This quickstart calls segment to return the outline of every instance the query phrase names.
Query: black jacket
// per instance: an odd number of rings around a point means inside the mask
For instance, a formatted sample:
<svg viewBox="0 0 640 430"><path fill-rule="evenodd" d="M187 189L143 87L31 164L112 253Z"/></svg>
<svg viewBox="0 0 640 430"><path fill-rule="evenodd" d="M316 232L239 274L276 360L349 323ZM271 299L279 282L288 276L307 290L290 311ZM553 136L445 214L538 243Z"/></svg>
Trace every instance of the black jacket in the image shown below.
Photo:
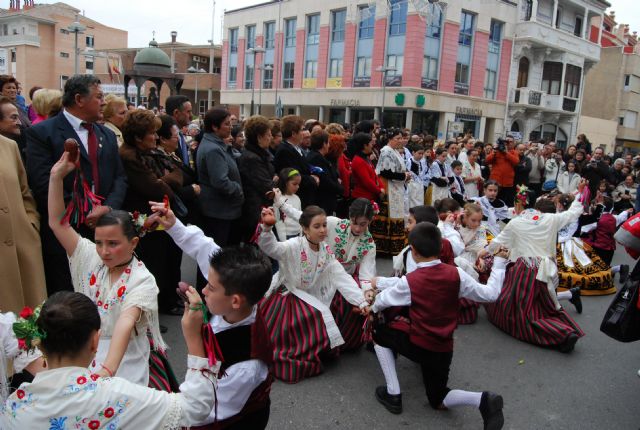
<svg viewBox="0 0 640 430"><path fill-rule="evenodd" d="M316 204L326 211L326 215L332 215L336 209L338 196L342 196L344 191L343 187L339 182L338 172L326 158L317 151L311 150L306 158L309 165L322 168L324 172L318 175L320 180L316 196Z"/></svg>
<svg viewBox="0 0 640 430"><path fill-rule="evenodd" d="M284 141L277 147L274 163L275 171L278 175L283 168L294 168L301 174L301 182L300 187L297 193L301 201L302 210L309 205L315 204L315 195L317 190L317 186L315 180L311 176L310 166L306 160L296 149L293 145Z"/></svg>
<svg viewBox="0 0 640 430"><path fill-rule="evenodd" d="M243 152L238 161L238 165L241 177L245 199L242 209L242 218L243 240L249 240L252 236L259 219L262 206L268 206L273 203L266 197L266 193L274 187L273 179L275 172L271 162L272 157L269 151L263 149L252 143L247 143Z"/></svg>
<svg viewBox="0 0 640 430"><path fill-rule="evenodd" d="M532 168L532 163L530 158L526 156L521 156L519 163L515 167L514 186L521 185L529 185L529 174Z"/></svg>

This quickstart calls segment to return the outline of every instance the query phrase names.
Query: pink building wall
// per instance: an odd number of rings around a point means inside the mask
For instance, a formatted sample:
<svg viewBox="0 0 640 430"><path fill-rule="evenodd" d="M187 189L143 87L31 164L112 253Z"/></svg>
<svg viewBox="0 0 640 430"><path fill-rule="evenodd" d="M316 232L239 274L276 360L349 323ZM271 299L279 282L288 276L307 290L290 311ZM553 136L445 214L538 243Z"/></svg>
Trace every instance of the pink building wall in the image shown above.
<svg viewBox="0 0 640 430"><path fill-rule="evenodd" d="M220 69L221 75L221 89L227 89L228 63L229 57L229 41L223 41L222 49L221 70Z"/></svg>
<svg viewBox="0 0 640 430"><path fill-rule="evenodd" d="M476 31L474 37L474 44L472 56L472 60L469 95L476 97L484 97L484 85L488 53L488 46L489 34L482 31Z"/></svg>
<svg viewBox="0 0 640 430"><path fill-rule="evenodd" d="M296 54L295 58L294 79L293 88L301 88L304 72L304 55L306 44L305 33L306 35L305 29L298 29L296 33Z"/></svg>
<svg viewBox="0 0 640 430"><path fill-rule="evenodd" d="M510 61L512 54L512 47L513 43L512 40L504 39L502 43L501 52L497 98L498 101L503 101L503 102L507 100L508 84L510 72Z"/></svg>
<svg viewBox="0 0 640 430"><path fill-rule="evenodd" d="M246 51L245 44L246 42L244 38L238 39L237 63L237 81L236 89L244 89L245 55L245 49Z"/></svg>
<svg viewBox="0 0 640 430"><path fill-rule="evenodd" d="M347 23L345 29L344 51L343 56L343 72L342 87L352 87L354 76L354 65L355 59L356 39L357 25L353 23Z"/></svg>
<svg viewBox="0 0 640 430"><path fill-rule="evenodd" d="M385 61L383 56L386 51L385 40L385 34L387 29L386 22L386 18L376 20L374 31L374 44L372 56L371 75L370 87L380 87L382 83L382 73L375 70L383 66Z"/></svg>
<svg viewBox="0 0 640 430"><path fill-rule="evenodd" d="M284 36L283 32L276 32L275 35L274 60L273 83L273 89L281 88L282 77L283 67L283 60L282 53L283 48Z"/></svg>
<svg viewBox="0 0 640 430"><path fill-rule="evenodd" d="M405 40L404 60L402 82L402 86L416 87L421 88L421 79L424 54L424 48L426 31L426 27L424 23L418 15L409 15L407 18L407 29L412 29L412 31L407 31Z"/></svg>
<svg viewBox="0 0 640 430"><path fill-rule="evenodd" d="M329 39L329 26L320 26L318 57L317 82L317 88L324 88L326 85L326 80L328 75Z"/></svg>
<svg viewBox="0 0 640 430"><path fill-rule="evenodd" d="M254 88L260 88L262 84L260 77L261 77L261 70L258 69L257 66L263 66L264 53L257 53L255 57L254 72ZM256 40L255 47L261 46L260 47L264 48L264 36L256 36Z"/></svg>
<svg viewBox="0 0 640 430"><path fill-rule="evenodd" d="M443 37L442 52L440 64L439 87L439 91L453 93L454 91L455 73L457 60L459 25L448 22L445 22L444 26Z"/></svg>

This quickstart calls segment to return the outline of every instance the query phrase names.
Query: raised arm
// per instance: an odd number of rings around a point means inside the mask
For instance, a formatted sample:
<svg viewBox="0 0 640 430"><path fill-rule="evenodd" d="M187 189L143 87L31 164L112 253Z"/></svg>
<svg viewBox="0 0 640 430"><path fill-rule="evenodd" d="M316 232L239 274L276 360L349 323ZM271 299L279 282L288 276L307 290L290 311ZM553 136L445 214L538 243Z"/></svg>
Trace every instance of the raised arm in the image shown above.
<svg viewBox="0 0 640 430"><path fill-rule="evenodd" d="M74 254L80 235L67 223L61 224L60 220L63 216L65 211L63 192L63 180L65 176L75 169L75 164L69 160L69 153L65 151L60 159L51 169L48 194L48 206L49 226L69 257Z"/></svg>
<svg viewBox="0 0 640 430"><path fill-rule="evenodd" d="M261 217L262 221L261 227L262 231L258 238L257 244L262 251L266 253L269 257L280 261L284 258L287 248L286 242L278 242L275 237L272 231L272 225L268 225L271 221L275 221L275 216L272 209L266 208L262 210ZM265 224L265 220L269 220L269 222ZM292 262L290 263L299 264L296 262Z"/></svg>

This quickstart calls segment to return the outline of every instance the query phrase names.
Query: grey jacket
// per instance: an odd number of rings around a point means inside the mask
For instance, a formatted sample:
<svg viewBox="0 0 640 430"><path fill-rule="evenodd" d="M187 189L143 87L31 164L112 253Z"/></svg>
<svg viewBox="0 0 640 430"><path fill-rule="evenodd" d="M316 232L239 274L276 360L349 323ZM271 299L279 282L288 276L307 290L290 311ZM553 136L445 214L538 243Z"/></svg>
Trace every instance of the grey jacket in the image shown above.
<svg viewBox="0 0 640 430"><path fill-rule="evenodd" d="M205 133L197 151L196 163L201 192L199 199L204 216L226 220L233 220L240 217L244 198L239 170L232 151L232 147L227 145L218 137L212 133Z"/></svg>

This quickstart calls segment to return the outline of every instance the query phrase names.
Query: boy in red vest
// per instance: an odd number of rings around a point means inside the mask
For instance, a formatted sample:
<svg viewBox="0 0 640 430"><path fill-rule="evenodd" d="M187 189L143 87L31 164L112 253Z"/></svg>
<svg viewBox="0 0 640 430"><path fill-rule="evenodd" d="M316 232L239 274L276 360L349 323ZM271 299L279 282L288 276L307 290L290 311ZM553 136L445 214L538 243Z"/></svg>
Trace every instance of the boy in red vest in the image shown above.
<svg viewBox="0 0 640 430"><path fill-rule="evenodd" d="M492 302L498 298L504 279L507 253L503 249L496 256L487 286L480 284L459 268L442 263L439 259L442 243L440 230L433 223L423 222L414 227L409 236L412 255L417 264L416 270L401 278L373 278L372 283L379 291L371 308L371 312L377 312L392 306L409 306L410 323L404 330L384 325L375 328L373 336L375 348L387 385L376 387L376 398L391 412L397 414L402 413L402 399L396 371L394 353L398 353L421 365L426 394L432 408L440 410L463 405L478 407L484 420L484 429L501 429L504 422L502 411L503 400L500 395L490 392L471 392L460 390L452 390L447 387L448 376L453 354L453 333L456 329L459 310L459 298L463 297L479 302Z"/></svg>

